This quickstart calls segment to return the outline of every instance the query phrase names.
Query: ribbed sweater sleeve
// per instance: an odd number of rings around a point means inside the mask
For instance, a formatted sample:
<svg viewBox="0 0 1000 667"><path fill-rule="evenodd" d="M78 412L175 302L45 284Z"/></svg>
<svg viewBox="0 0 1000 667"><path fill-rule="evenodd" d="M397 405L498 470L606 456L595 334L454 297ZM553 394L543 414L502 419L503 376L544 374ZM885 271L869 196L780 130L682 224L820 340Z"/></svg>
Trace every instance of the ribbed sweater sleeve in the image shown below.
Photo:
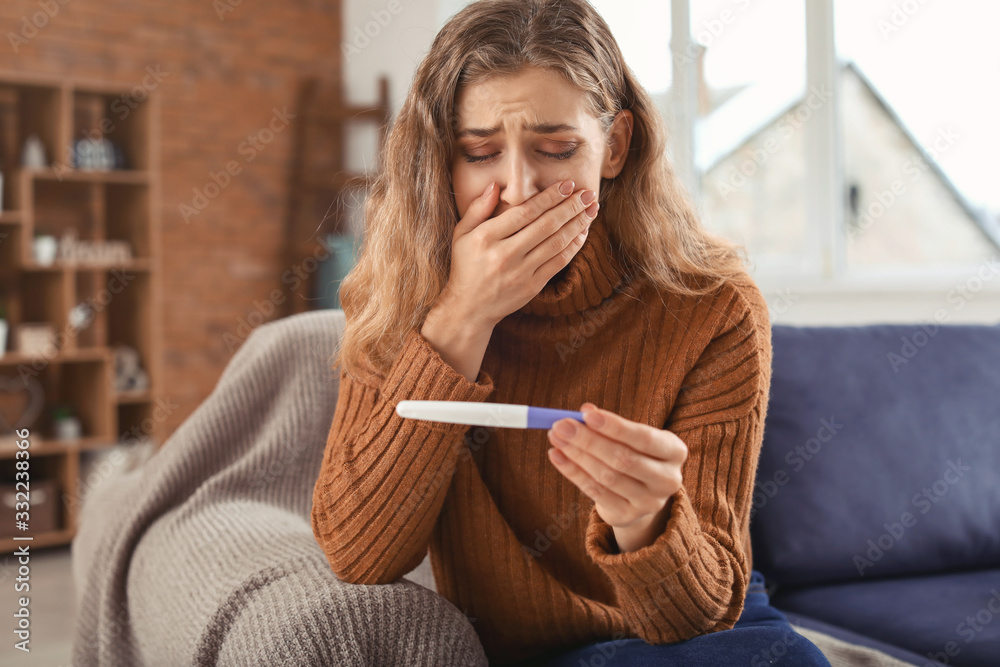
<svg viewBox="0 0 1000 667"><path fill-rule="evenodd" d="M761 297L748 300L737 294L727 303L717 305L725 310L719 329L686 376L664 428L674 432L688 446L688 456L682 467L682 486L674 497L666 527L652 544L631 552L618 552L612 528L592 508L586 534L586 551L613 583L619 607L632 631L650 644L671 643L733 627L741 614L750 575L750 555L744 552L744 539L749 529L752 487L762 440L770 381L771 343L766 304Z"/></svg>
<svg viewBox="0 0 1000 667"><path fill-rule="evenodd" d="M311 514L312 528L336 575L347 583L378 584L394 582L417 566L425 557L432 530L441 509L463 445L466 425L399 418L394 409L400 400L485 401L494 390L493 379L482 369L474 384L441 358L417 328L408 333L401 351L384 377L373 386L355 379L341 369L338 399L314 493Z"/></svg>

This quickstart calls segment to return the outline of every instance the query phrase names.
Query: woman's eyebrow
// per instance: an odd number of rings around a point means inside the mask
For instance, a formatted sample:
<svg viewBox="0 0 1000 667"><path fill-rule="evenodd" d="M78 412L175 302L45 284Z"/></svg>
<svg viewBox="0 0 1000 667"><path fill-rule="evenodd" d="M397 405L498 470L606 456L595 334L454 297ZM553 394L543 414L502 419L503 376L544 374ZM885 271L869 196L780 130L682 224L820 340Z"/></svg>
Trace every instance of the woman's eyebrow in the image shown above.
<svg viewBox="0 0 1000 667"><path fill-rule="evenodd" d="M537 134L551 134L564 131L577 131L577 127L563 123L537 123L530 125L522 125L522 129ZM492 136L496 134L501 130L501 125L490 128L468 128L459 132L455 138L461 138L465 136L471 136L484 138Z"/></svg>

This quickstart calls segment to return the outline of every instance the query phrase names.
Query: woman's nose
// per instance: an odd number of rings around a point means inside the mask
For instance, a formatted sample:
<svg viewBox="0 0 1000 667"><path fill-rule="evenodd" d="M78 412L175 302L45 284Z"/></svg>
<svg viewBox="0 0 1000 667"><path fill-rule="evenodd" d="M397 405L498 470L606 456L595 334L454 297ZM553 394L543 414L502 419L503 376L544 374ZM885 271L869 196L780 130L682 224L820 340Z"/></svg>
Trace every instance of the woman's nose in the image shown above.
<svg viewBox="0 0 1000 667"><path fill-rule="evenodd" d="M501 188L500 199L511 206L519 205L545 188L540 183L540 175L530 163L522 157L514 155L507 158L500 180Z"/></svg>

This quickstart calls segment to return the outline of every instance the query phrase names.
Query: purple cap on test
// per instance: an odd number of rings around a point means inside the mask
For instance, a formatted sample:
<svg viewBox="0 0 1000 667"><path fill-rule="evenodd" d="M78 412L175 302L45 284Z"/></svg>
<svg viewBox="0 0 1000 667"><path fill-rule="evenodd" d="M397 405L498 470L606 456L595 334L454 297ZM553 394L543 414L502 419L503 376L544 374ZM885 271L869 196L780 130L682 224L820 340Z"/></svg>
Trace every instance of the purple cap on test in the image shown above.
<svg viewBox="0 0 1000 667"><path fill-rule="evenodd" d="M565 418L571 418L584 423L583 412L534 407L529 407L527 413L527 428L536 429L548 429L552 427L555 422Z"/></svg>

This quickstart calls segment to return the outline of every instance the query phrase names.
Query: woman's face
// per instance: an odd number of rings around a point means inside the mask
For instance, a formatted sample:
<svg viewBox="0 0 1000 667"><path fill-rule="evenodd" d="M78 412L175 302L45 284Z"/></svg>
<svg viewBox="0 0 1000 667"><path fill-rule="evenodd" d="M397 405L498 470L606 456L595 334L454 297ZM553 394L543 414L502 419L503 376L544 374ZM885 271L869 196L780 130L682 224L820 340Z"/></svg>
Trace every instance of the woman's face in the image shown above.
<svg viewBox="0 0 1000 667"><path fill-rule="evenodd" d="M463 218L471 201L482 194L491 181L496 181L500 198L492 218L520 204L559 180L573 179L577 190L589 189L598 194L601 178L613 178L622 168L631 136L632 114L627 109L618 113L608 138L602 133L598 120L588 113L585 94L552 71L539 68L527 68L514 75L500 76L461 89L457 99L457 148L451 162L451 175L459 218Z"/></svg>

